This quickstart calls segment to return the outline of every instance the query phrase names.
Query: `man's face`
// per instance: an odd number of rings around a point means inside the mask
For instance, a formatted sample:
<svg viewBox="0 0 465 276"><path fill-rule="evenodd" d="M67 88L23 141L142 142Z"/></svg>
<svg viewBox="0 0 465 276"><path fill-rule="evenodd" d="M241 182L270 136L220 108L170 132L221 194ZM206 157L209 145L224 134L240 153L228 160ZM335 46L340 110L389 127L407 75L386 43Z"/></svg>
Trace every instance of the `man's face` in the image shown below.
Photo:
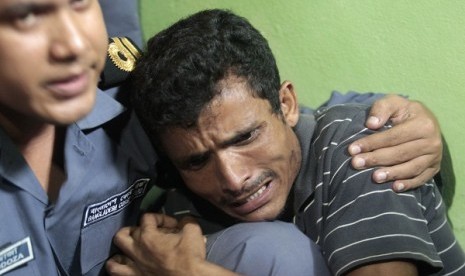
<svg viewBox="0 0 465 276"><path fill-rule="evenodd" d="M228 214L241 220L250 221L268 220L276 218L284 208L289 193L300 167L301 159L300 145L292 128L298 121L298 109L292 85L288 82L284 83L280 91L282 115L273 114L268 101L254 97L244 82L237 78L231 78L220 83L222 90L201 112L198 122L198 126L192 129L173 127L161 136L162 146L168 156L178 170L187 187L199 196L204 198Z"/></svg>
<svg viewBox="0 0 465 276"><path fill-rule="evenodd" d="M97 0L0 0L0 124L11 122L34 120L57 124L66 124L76 121L89 112L94 104L98 79L104 64L108 38L101 13L100 7Z"/></svg>

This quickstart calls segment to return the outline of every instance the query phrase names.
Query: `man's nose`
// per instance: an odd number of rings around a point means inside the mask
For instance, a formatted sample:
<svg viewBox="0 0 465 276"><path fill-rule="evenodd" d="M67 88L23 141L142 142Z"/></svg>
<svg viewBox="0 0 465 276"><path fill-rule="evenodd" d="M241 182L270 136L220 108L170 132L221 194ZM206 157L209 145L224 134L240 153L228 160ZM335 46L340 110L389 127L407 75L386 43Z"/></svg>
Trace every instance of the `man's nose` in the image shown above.
<svg viewBox="0 0 465 276"><path fill-rule="evenodd" d="M87 42L84 29L82 27L82 23L72 11L64 11L57 15L55 24L51 28L52 37L51 38L50 52L53 59L60 61L73 61L79 57L83 52L87 50Z"/></svg>
<svg viewBox="0 0 465 276"><path fill-rule="evenodd" d="M216 161L217 174L220 180L220 182L224 191L234 192L238 192L242 190L244 186L250 177L250 169L242 158L238 156L233 153L224 153L219 155Z"/></svg>

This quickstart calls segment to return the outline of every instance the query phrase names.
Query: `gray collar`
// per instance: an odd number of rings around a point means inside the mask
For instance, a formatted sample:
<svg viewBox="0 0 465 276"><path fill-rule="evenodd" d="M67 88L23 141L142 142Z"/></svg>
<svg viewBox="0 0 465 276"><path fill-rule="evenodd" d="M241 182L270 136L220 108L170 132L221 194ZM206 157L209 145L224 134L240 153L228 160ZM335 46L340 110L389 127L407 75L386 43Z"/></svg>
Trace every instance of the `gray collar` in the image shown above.
<svg viewBox="0 0 465 276"><path fill-rule="evenodd" d="M85 117L77 122L78 127L83 130L95 128L107 122L116 117L125 111L125 107L110 95L102 91L98 90L96 98L96 102L90 114Z"/></svg>

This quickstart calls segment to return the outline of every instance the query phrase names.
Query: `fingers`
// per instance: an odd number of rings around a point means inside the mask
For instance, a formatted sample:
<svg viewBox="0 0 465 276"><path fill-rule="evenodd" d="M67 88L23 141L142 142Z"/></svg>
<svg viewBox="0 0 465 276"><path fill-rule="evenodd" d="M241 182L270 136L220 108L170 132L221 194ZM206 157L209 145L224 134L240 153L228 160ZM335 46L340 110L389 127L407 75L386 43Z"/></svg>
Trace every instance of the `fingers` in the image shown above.
<svg viewBox="0 0 465 276"><path fill-rule="evenodd" d="M390 129L383 132L378 132L361 138L354 142L350 144L348 148L349 152L353 156L365 152L370 152L374 150L386 147L390 147L399 143L394 141L401 139L396 134L397 129Z"/></svg>
<svg viewBox="0 0 465 276"><path fill-rule="evenodd" d="M206 238L203 236L202 231L199 225L195 219L191 217L185 217L179 222L182 226L182 233L181 231L182 236L181 240L180 245L186 252L190 252L191 256L199 260L205 260L206 256Z"/></svg>
<svg viewBox="0 0 465 276"><path fill-rule="evenodd" d="M121 249L122 252L134 260L139 260L142 254L141 252L146 249L144 245L153 243L156 241L161 239L160 235L164 233L170 233L177 232L177 222L175 219L162 214L149 213L142 215L140 227L125 227L118 231L113 239L116 246Z"/></svg>
<svg viewBox="0 0 465 276"><path fill-rule="evenodd" d="M204 239L200 227L193 218L185 218L179 223L174 219L162 214L147 214L142 217L140 227L127 227L120 230L115 236L115 244L130 258L115 257L108 261L106 265L108 270L114 275L138 275L143 272L146 275L188 275L180 272L189 270L193 263L197 263L206 259L206 251Z"/></svg>
<svg viewBox="0 0 465 276"><path fill-rule="evenodd" d="M185 234L192 236L202 236L202 231L200 226L194 218L190 217L184 217L180 222L180 227Z"/></svg>
<svg viewBox="0 0 465 276"><path fill-rule="evenodd" d="M135 276L142 275L142 274L137 268L135 264L132 260L125 256L121 255L115 255L106 262L105 267L109 275L114 276Z"/></svg>
<svg viewBox="0 0 465 276"><path fill-rule="evenodd" d="M148 229L155 228L162 228L175 229L178 227L178 223L176 219L163 214L155 213L147 213L142 216L140 224L141 228L148 230Z"/></svg>
<svg viewBox="0 0 465 276"><path fill-rule="evenodd" d="M417 177L422 174L432 169L430 176L428 173L424 177L428 176L429 177L423 180L427 180L433 177L436 172L437 174L436 168L431 168L426 165L430 163L431 156L421 156L414 159L404 163L400 165L396 165L388 167L384 167L376 170L373 175L374 181L378 183L383 183L383 182L396 180L405 179L413 177ZM424 167L427 167L425 170Z"/></svg>
<svg viewBox="0 0 465 276"><path fill-rule="evenodd" d="M396 180L393 184L393 190L397 192L401 192L413 189L419 187L424 184L432 178L431 175L433 175L438 172L435 168L431 168L424 171L419 175L416 177L408 179L404 179Z"/></svg>
<svg viewBox="0 0 465 276"><path fill-rule="evenodd" d="M422 141L406 143L398 146L377 150L370 153L362 154L353 158L351 162L353 167L357 169L361 169L378 166L383 166L383 168L377 169L373 175L373 180L378 183L382 183L390 181L404 179L405 191L411 187L416 187L420 185L419 180L427 180L433 177L439 170L441 158L437 155L435 150L431 147L424 145ZM425 154L419 155L420 151Z"/></svg>
<svg viewBox="0 0 465 276"><path fill-rule="evenodd" d="M384 125L388 120L397 121L402 120L408 118L409 114L408 106L411 102L407 99L403 97L394 94L390 94L374 102L370 110L370 112L366 122L366 126L371 129L378 129Z"/></svg>
<svg viewBox="0 0 465 276"><path fill-rule="evenodd" d="M198 225L198 223L196 219L192 217L188 216L187 216L185 217L184 217L180 220L179 224L179 228L185 228L183 227L189 224L196 225Z"/></svg>
<svg viewBox="0 0 465 276"><path fill-rule="evenodd" d="M180 222L180 228L182 229L182 233L185 239L192 241L193 241L197 244L194 246L198 246L203 245L204 247L204 242L205 240L203 236L201 228L195 219L191 217L184 217Z"/></svg>
<svg viewBox="0 0 465 276"><path fill-rule="evenodd" d="M352 143L349 147L349 152L353 155L363 152L370 152L379 149L391 147L412 141L425 143L420 146L432 147L432 150L437 151L441 146L441 140L437 136L439 132L433 124L423 120L419 119L415 120L411 120L395 126L384 131L375 133L364 137Z"/></svg>
<svg viewBox="0 0 465 276"><path fill-rule="evenodd" d="M356 169L363 169L378 166L390 166L404 163L415 159L420 158L415 164L421 168L425 169L431 166L438 166L441 159L441 155L436 154L442 150L440 142L436 144L428 142L430 140L420 139L395 145L390 145L387 147L374 150L370 152L357 154L352 160L352 166ZM406 166L405 171L407 171L412 168ZM377 134L374 134L366 137L371 137Z"/></svg>
<svg viewBox="0 0 465 276"><path fill-rule="evenodd" d="M397 166L390 168L381 168L377 170L373 173L373 178L375 182L381 183L389 181L393 181L392 189L396 192L402 192L410 190L419 187L424 184L434 176L437 172L437 168L429 168L423 171L418 175L414 177L411 177L411 174L408 174L408 179L399 176L403 174L396 175L397 171ZM384 182L380 179L385 179Z"/></svg>
<svg viewBox="0 0 465 276"><path fill-rule="evenodd" d="M382 183L390 181L394 181L393 186L393 190L397 192L401 192L416 188L422 185L434 176L439 170L435 167L430 167L426 169L422 169L430 163L429 158L432 156L422 156L409 161L402 164L389 167L383 167L376 170L373 174L373 180L378 183Z"/></svg>
<svg viewBox="0 0 465 276"><path fill-rule="evenodd" d="M138 227L125 227L121 229L120 229L115 235L113 239L114 244L126 255L133 259L137 258L138 252L138 247L136 243L136 239L139 240L140 238L140 231Z"/></svg>
<svg viewBox="0 0 465 276"><path fill-rule="evenodd" d="M439 170L442 157L442 140L439 125L433 114L419 102L411 101L398 96L390 95L378 101L372 106L369 117L366 122L367 127L375 129L382 126L386 121L390 120L394 126L384 131L371 134L353 142L348 148L349 152L353 157L352 166L357 169L361 169L379 166L383 166L383 168L376 170L373 175L374 182L381 183L395 180L393 189L397 191L404 191L419 186L425 181L433 177Z"/></svg>

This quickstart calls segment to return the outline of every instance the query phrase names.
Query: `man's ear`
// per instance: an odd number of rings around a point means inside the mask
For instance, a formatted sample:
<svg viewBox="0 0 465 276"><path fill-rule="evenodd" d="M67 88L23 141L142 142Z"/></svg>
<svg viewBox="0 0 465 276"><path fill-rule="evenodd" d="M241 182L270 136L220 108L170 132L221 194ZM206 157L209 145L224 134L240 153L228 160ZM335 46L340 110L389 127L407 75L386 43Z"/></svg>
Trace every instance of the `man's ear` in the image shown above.
<svg viewBox="0 0 465 276"><path fill-rule="evenodd" d="M299 110L297 98L295 93L293 83L286 81L282 83L279 91L281 108L281 111L285 120L287 124L293 127L297 124L299 117Z"/></svg>

